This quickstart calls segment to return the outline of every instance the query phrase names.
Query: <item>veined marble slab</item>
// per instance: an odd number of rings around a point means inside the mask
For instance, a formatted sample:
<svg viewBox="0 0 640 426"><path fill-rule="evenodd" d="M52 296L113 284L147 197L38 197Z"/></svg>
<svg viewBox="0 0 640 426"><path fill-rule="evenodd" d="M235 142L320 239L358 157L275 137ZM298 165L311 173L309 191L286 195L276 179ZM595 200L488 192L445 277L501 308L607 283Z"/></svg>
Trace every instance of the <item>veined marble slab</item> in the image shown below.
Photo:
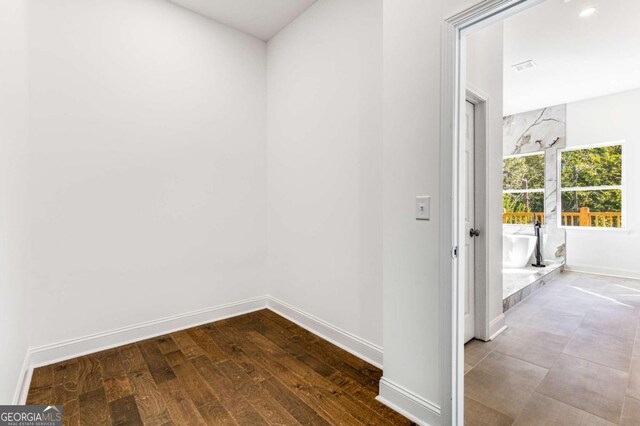
<svg viewBox="0 0 640 426"><path fill-rule="evenodd" d="M503 126L503 151L504 155L511 155L538 152L554 146L558 147L560 146L564 147L566 142L566 105L560 105L512 115L504 117Z"/></svg>

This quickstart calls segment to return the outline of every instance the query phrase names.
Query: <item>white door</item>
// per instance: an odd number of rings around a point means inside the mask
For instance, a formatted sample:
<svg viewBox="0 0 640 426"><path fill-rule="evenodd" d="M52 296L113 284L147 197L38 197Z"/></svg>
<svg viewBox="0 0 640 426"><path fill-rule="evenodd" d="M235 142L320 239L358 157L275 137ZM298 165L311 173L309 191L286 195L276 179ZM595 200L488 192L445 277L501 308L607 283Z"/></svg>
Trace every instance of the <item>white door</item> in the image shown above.
<svg viewBox="0 0 640 426"><path fill-rule="evenodd" d="M466 252L465 287L464 319L465 321L465 344L475 336L475 237L471 235L470 231L475 228L475 172L474 167L475 159L474 155L475 141L475 105L466 101L466 130L465 163L467 180L466 195L465 230L465 248Z"/></svg>

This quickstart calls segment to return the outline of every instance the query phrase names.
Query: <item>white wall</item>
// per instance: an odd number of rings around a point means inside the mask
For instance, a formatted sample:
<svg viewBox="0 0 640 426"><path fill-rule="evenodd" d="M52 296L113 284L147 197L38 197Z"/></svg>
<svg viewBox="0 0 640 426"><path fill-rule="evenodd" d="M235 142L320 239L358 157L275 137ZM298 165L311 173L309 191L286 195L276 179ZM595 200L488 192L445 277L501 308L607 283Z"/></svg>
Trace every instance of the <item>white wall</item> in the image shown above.
<svg viewBox="0 0 640 426"><path fill-rule="evenodd" d="M28 261L34 274L31 346L38 346L265 294L266 254L266 77L266 44L161 0L29 0L29 48L31 177L29 189L29 218L33 237Z"/></svg>
<svg viewBox="0 0 640 426"><path fill-rule="evenodd" d="M623 173L626 185L623 202L626 213L623 219L624 231L614 230L603 230L567 229L567 267L576 270L636 278L640 278L640 266L638 254L640 247L640 174L640 168L636 166L640 161L640 137L638 133L637 114L640 109L640 89L568 104L567 109L567 146L577 146L625 140L623 151L625 169Z"/></svg>
<svg viewBox="0 0 640 426"><path fill-rule="evenodd" d="M382 345L382 139L381 133L382 61L382 0L320 0L268 43L268 216L270 291L273 296L376 345Z"/></svg>
<svg viewBox="0 0 640 426"><path fill-rule="evenodd" d="M441 19L439 1L407 0L385 0L384 5L383 40L384 56L383 183L383 217L384 340L385 346L384 377L436 405L441 403L439 388L439 261L441 253L439 245L439 206L442 201L439 191L440 45ZM417 195L432 195L431 221L415 221L414 200Z"/></svg>
<svg viewBox="0 0 640 426"><path fill-rule="evenodd" d="M440 194L439 164L440 158L441 33L443 20L479 2L475 0L384 0L383 29L384 74L383 157L383 193L384 319L384 377L423 400L441 408L443 400L440 391L440 334L450 330L440 330L439 297L439 256L450 256L450 247L441 247L439 241L439 210L441 202L450 202L451 194ZM414 196L423 194L432 196L432 220L428 222L417 222L414 217ZM440 424L439 416L428 417L430 424Z"/></svg>
<svg viewBox="0 0 640 426"><path fill-rule="evenodd" d="M25 8L26 2L21 0L0 1L0 222L0 404L12 404L16 388L28 345L29 316L28 281L25 257L27 228L24 219L26 212L24 202L27 166L26 160L27 140L27 41Z"/></svg>
<svg viewBox="0 0 640 426"><path fill-rule="evenodd" d="M483 228L476 244L476 263L477 267L476 286L476 298L482 297L489 301L487 323L493 325L487 334L478 329L475 336L487 339L504 327L502 298L503 294L502 273L502 209L503 113L503 69L502 65L503 51L503 23L499 22L472 34L467 39L467 86L487 97L487 123L485 148L481 150L481 144L476 143L477 183L482 182L486 193L478 195L475 200L477 215L486 220L486 224L475 224ZM486 281L486 295L477 288ZM476 317L483 314L476 311ZM478 250L484 246L486 250Z"/></svg>

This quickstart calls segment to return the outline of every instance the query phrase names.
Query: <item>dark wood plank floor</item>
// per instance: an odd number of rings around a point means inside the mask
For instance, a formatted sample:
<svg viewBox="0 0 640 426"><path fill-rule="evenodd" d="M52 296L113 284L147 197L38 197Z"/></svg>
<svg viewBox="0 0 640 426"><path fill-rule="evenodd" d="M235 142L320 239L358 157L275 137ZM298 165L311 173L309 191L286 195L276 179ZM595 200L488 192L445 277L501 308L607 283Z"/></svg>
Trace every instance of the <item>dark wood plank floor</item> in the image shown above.
<svg viewBox="0 0 640 426"><path fill-rule="evenodd" d="M62 405L66 425L295 425L411 425L408 420L376 401L381 370L340 349L270 311L264 310L36 369L33 374L27 404Z"/></svg>

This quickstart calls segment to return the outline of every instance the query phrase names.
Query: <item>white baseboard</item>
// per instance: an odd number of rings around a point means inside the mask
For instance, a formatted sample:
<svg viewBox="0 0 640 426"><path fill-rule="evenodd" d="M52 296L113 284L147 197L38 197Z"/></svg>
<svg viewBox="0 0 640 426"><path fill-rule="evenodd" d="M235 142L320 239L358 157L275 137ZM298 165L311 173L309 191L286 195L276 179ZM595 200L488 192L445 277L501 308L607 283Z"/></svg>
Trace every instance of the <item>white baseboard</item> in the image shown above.
<svg viewBox="0 0 640 426"><path fill-rule="evenodd" d="M212 322L267 308L266 297L262 296L237 302L230 303L138 324L69 340L44 346L29 349L31 366L36 367L47 365L112 348Z"/></svg>
<svg viewBox="0 0 640 426"><path fill-rule="evenodd" d="M267 305L269 309L324 339L377 367L382 369L383 357L383 348L365 340L310 314L292 306L276 298L269 296Z"/></svg>
<svg viewBox="0 0 640 426"><path fill-rule="evenodd" d="M379 396L376 397L377 400L397 412L419 425L424 426L439 425L441 422L441 411L440 407L397 384L383 377L381 378Z"/></svg>
<svg viewBox="0 0 640 426"><path fill-rule="evenodd" d="M27 397L33 371L33 366L32 368L31 361L30 350L27 350L25 356L21 369L13 399L12 404L15 405L25 405Z"/></svg>
<svg viewBox="0 0 640 426"><path fill-rule="evenodd" d="M490 337L489 340L493 340L499 335L507 329L506 323L506 319L504 314L502 314L490 322L489 329L489 333Z"/></svg>
<svg viewBox="0 0 640 426"><path fill-rule="evenodd" d="M568 272L574 272L587 273L597 275L601 275L614 277L636 279L640 279L640 271L635 271L625 270L588 265L566 264L564 270Z"/></svg>

